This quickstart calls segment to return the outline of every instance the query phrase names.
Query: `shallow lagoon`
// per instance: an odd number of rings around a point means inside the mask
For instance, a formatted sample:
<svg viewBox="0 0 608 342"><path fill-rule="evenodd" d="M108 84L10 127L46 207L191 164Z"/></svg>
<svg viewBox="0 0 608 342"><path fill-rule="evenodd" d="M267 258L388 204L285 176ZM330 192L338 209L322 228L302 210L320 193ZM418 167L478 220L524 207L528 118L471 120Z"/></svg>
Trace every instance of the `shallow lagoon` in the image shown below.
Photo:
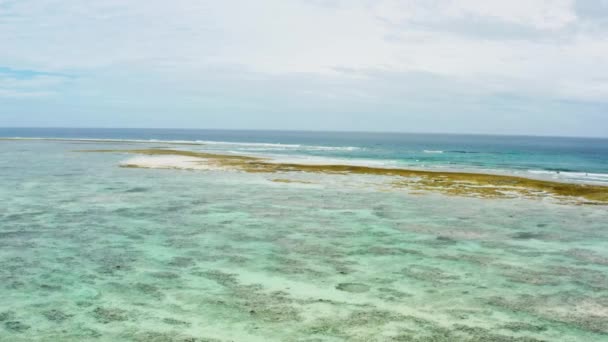
<svg viewBox="0 0 608 342"><path fill-rule="evenodd" d="M372 177L309 174L283 176L232 172L131 169L117 167L125 155L73 153L75 149L127 148L131 145L40 141L8 141L0 143L0 280L0 340L5 341L431 341L599 341L608 340L608 207L604 206L575 206L537 200L478 199L386 189ZM313 184L271 181L277 178L299 179Z"/></svg>

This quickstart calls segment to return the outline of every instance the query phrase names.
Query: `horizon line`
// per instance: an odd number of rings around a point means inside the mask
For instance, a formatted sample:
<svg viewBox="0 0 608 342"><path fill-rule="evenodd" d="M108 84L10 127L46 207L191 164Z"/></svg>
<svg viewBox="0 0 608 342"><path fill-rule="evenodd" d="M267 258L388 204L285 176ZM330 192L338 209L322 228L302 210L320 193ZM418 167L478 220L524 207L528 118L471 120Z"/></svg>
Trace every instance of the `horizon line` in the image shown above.
<svg viewBox="0 0 608 342"><path fill-rule="evenodd" d="M0 129L78 129L89 130L102 129L106 130L110 129L125 130L129 129L150 130L175 130L194 131L198 130L217 131L241 131L264 132L290 132L323 133L363 133L386 134L408 134L431 135L449 135L472 136L491 136L514 137L527 137L550 138L569 138L592 139L608 139L608 135L604 136L587 136L565 135L521 134L482 133L473 133L469 132L465 133L447 132L425 132L403 131L383 131L379 130L375 131L353 130L320 130L278 129L274 128L264 129L255 128L251 129L243 128L194 128L172 127L84 127L54 126L0 126Z"/></svg>

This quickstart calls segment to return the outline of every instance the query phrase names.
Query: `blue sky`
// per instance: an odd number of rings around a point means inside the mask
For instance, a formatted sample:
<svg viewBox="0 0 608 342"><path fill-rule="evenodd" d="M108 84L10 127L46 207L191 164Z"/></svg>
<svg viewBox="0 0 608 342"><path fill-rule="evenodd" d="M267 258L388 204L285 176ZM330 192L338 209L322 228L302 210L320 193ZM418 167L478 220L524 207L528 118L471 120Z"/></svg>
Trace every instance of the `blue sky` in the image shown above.
<svg viewBox="0 0 608 342"><path fill-rule="evenodd" d="M608 136L608 0L516 0L510 1L464 0L275 0L246 1L152 0L0 0L0 126L128 127L337 130Z"/></svg>

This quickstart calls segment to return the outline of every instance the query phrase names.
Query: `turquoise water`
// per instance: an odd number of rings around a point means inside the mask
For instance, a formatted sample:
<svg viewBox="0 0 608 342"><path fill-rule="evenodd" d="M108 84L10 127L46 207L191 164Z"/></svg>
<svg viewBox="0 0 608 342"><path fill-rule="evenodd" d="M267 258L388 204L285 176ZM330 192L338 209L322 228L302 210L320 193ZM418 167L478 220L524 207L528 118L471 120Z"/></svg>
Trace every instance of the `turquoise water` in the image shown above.
<svg viewBox="0 0 608 342"><path fill-rule="evenodd" d="M608 335L608 211L606 206L575 206L537 200L492 200L412 193L384 188L382 179L368 176L251 174L236 172L135 169L117 167L128 155L72 152L81 149L120 149L167 146L161 143L146 144L34 141L0 141L0 165L0 341L607 341ZM271 182L282 176L309 181L313 184Z"/></svg>
<svg viewBox="0 0 608 342"><path fill-rule="evenodd" d="M0 128L0 137L90 138L95 139L125 139L196 142L204 145L205 149L226 152L269 155L276 157L295 157L305 160L355 160L376 165L431 169L446 169L515 174L531 177L539 177L566 181L608 183L608 138L581 138L430 134L340 132L256 131L149 129L84 129L50 128Z"/></svg>

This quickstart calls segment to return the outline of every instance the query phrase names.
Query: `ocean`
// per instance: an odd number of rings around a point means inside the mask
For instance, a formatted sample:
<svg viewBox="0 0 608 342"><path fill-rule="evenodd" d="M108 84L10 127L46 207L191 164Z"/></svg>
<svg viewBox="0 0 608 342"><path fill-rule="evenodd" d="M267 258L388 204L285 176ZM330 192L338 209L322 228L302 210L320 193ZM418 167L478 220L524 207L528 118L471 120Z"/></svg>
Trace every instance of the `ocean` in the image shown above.
<svg viewBox="0 0 608 342"><path fill-rule="evenodd" d="M0 128L0 137L139 140L144 141L192 142L204 144L206 149L239 153L308 158L322 158L366 161L374 165L382 165L431 169L443 169L498 173L514 173L529 177L542 176L559 180L608 183L608 139L551 137L433 134L340 132L267 131L204 130L174 129L101 129L39 128Z"/></svg>
<svg viewBox="0 0 608 342"><path fill-rule="evenodd" d="M605 184L608 180L608 139L417 134L135 129L44 129L0 128L0 138L20 138L0 141L0 341L472 341L607 341L608 331L608 206L564 203L547 198L481 198L391 187L390 181L375 175L290 172L270 173L212 169L140 168L119 166L135 156L122 150L170 149L253 156L311 163L342 163L438 170L461 170L521 175L564 181Z"/></svg>

